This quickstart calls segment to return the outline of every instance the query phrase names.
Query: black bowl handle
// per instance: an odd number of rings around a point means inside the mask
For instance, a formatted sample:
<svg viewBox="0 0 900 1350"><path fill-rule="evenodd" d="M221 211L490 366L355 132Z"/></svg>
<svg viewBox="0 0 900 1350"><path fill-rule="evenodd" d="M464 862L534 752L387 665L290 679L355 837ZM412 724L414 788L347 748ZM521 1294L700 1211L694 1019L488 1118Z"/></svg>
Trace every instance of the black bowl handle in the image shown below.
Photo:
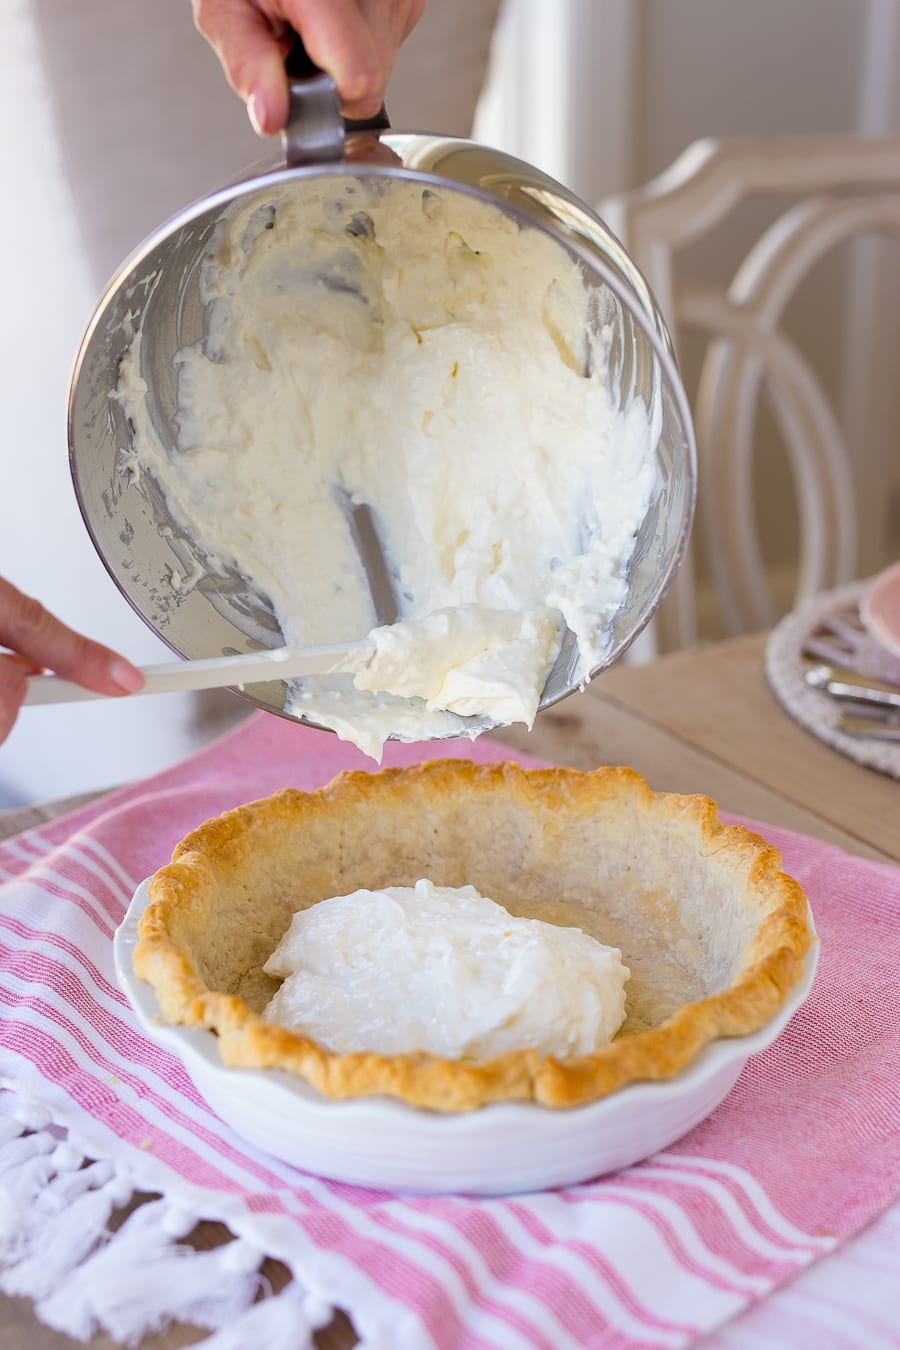
<svg viewBox="0 0 900 1350"><path fill-rule="evenodd" d="M290 101L288 124L282 133L286 162L290 166L312 163L332 162L343 158L346 134L388 129L390 125L384 105L375 117L367 119L346 119L341 116L334 80L311 61L301 38L297 34L286 57L285 66L289 81Z"/></svg>

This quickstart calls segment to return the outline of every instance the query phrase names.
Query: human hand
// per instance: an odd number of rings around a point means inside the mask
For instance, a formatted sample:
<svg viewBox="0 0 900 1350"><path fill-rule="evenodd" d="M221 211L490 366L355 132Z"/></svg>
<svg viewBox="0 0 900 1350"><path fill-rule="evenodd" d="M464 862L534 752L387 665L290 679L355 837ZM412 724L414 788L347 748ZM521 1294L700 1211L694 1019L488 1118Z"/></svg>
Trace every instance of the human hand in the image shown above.
<svg viewBox="0 0 900 1350"><path fill-rule="evenodd" d="M25 595L0 577L0 649L0 680L0 743L10 733L26 693L28 676L47 668L90 689L109 695L122 695L135 692L144 685L144 677L136 667L112 650L77 633L49 614L38 601Z"/></svg>
<svg viewBox="0 0 900 1350"><path fill-rule="evenodd" d="M375 116L383 104L384 91L400 45L421 17L426 0L192 0L195 24L218 55L230 85L246 103L251 122L259 135L274 135L284 127L288 113L288 83L283 64L294 33L300 34L311 60L335 79L343 115L361 120Z"/></svg>

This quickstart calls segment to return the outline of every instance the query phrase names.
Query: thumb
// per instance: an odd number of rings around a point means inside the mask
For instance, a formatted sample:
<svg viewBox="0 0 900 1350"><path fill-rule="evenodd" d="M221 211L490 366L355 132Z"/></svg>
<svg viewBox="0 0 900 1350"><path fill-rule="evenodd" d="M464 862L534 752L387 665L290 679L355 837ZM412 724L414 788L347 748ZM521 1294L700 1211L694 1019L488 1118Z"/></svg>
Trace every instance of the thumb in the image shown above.
<svg viewBox="0 0 900 1350"><path fill-rule="evenodd" d="M193 0L194 21L197 28L216 52L231 88L246 102L249 117L258 135L275 135L286 123L288 111L288 91L284 63L284 47L267 17L247 0Z"/></svg>

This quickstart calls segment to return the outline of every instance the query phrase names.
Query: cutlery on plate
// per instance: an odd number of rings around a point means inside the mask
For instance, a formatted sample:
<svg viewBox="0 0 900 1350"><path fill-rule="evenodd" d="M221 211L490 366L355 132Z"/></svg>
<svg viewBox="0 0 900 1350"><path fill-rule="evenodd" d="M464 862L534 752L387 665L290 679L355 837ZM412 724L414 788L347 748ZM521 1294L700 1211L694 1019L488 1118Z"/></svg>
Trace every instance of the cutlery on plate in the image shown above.
<svg viewBox="0 0 900 1350"><path fill-rule="evenodd" d="M232 686L271 680L287 680L309 675L362 670L374 654L374 644L366 640L303 649L284 647L243 654L173 662L141 667L146 679L144 687L135 694L121 697ZM39 705L105 698L111 696L89 690L61 677L49 674L29 676L25 705Z"/></svg>
<svg viewBox="0 0 900 1350"><path fill-rule="evenodd" d="M900 686L844 668L823 663L811 667L803 674L806 683L839 699L875 705L882 708L900 708Z"/></svg>
<svg viewBox="0 0 900 1350"><path fill-rule="evenodd" d="M837 729L851 736L900 743L900 720L888 719L841 714L836 723Z"/></svg>

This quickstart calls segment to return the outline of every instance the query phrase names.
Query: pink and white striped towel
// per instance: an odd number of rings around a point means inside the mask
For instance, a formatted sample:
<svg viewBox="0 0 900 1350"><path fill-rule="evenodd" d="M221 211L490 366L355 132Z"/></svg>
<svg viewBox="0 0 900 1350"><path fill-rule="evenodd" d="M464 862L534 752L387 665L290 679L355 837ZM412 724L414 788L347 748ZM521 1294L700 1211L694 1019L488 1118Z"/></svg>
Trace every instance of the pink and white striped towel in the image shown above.
<svg viewBox="0 0 900 1350"><path fill-rule="evenodd" d="M326 735L260 714L179 766L0 846L0 1286L35 1299L39 1317L84 1340L100 1328L127 1344L172 1318L209 1328L208 1350L305 1346L335 1307L347 1310L364 1345L393 1350L519 1350L596 1347L767 1346L897 1346L896 1268L897 1210L889 1208L900 1190L900 997L896 976L900 928L900 872L777 828L761 827L811 897L823 951L812 995L777 1042L753 1061L714 1115L667 1151L614 1176L568 1190L514 1198L400 1197L320 1180L258 1153L224 1126L199 1097L180 1062L140 1035L112 972L112 937L138 883L166 860L175 841L204 818L286 785L316 787L345 767L370 767L360 754ZM428 753L502 760L507 752L484 742L388 748L387 763L410 763ZM221 1219L236 1239L198 1254L182 1240L199 1218ZM283 1259L295 1277L278 1296L268 1297L257 1268L265 1254ZM111 1237L106 1220L134 1191L154 1192ZM865 1299L852 1295L861 1260L872 1273ZM881 1213L873 1237L844 1245Z"/></svg>

